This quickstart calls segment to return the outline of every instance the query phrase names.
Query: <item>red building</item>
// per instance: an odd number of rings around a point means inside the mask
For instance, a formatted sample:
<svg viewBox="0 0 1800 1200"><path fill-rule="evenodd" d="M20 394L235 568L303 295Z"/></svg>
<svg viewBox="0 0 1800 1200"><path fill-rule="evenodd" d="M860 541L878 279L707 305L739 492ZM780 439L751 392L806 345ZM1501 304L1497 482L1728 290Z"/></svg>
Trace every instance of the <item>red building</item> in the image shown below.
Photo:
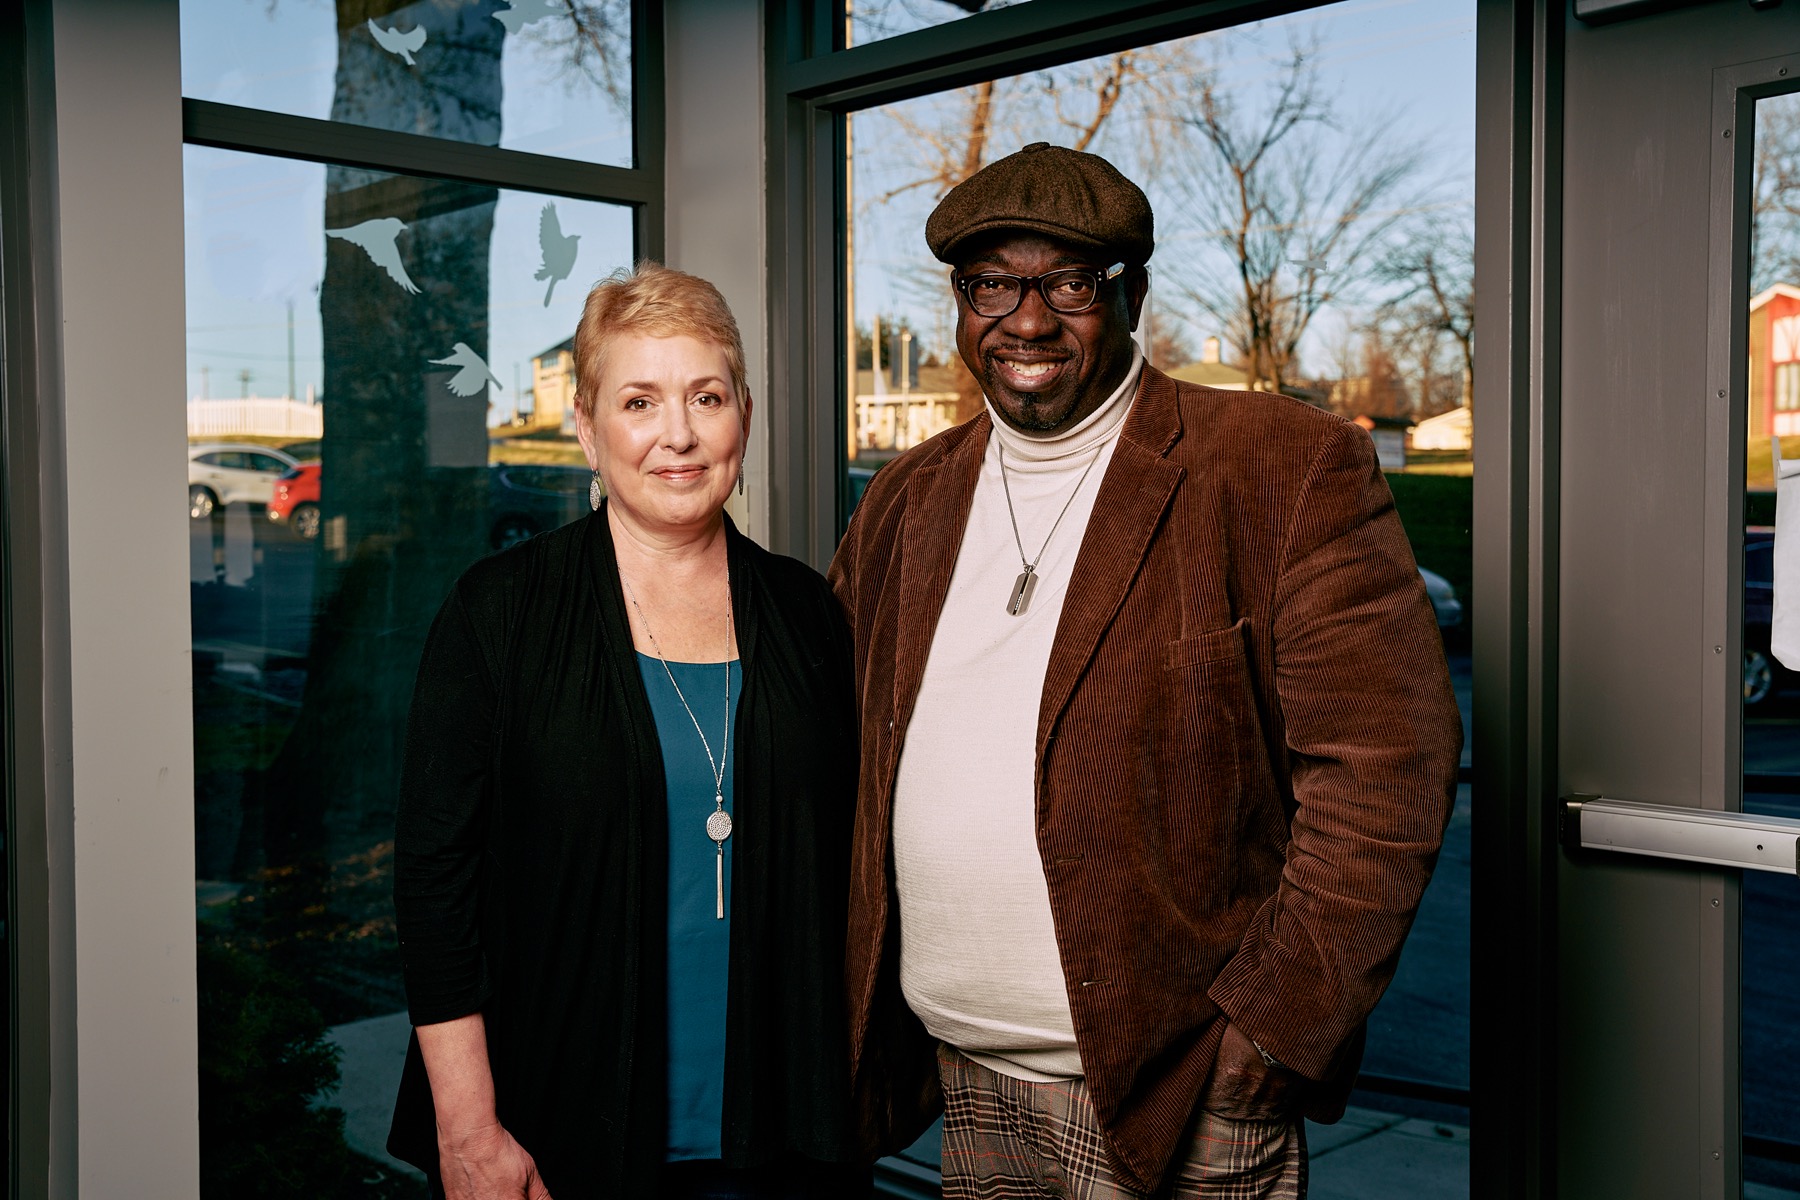
<svg viewBox="0 0 1800 1200"><path fill-rule="evenodd" d="M1749 434L1751 438L1800 435L1800 287L1778 283L1753 298L1750 306L1748 383L1749 403Z"/></svg>

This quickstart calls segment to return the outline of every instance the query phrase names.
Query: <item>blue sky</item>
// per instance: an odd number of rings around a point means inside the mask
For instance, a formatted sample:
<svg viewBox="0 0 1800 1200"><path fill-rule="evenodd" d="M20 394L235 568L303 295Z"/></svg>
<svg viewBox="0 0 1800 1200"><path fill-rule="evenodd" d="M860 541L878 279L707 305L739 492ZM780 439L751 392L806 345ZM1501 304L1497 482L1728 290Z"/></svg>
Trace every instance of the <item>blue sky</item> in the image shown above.
<svg viewBox="0 0 1800 1200"><path fill-rule="evenodd" d="M189 395L237 396L246 368L251 392L270 396L287 390L287 304L294 304L296 390L319 385L321 368L316 290L324 266L323 166L189 146L186 151L189 356ZM1321 41L1321 81L1346 126L1384 115L1394 138L1422 147L1446 219L1466 217L1473 165L1473 0L1348 0L1231 34L1238 55L1223 68L1227 84L1247 97L1267 84L1290 37ZM183 5L184 92L191 96L321 117L329 110L336 54L332 0L224 0L188 0ZM536 281L538 213L545 197L502 192L489 252L492 294L489 364L506 389L494 397L496 418L511 413L514 373L528 387L530 356L570 335L585 287L629 260L632 242L628 210L576 201L556 201L565 231L583 234L577 269L546 310ZM924 335L947 328L947 291L938 289L921 231L935 197L922 188L882 206L869 200L905 177L905 140L887 112L857 115L855 278L858 314L907 315ZM502 145L620 162L628 152L624 116L593 86L573 86L528 43L509 37L503 63ZM1093 147L1132 169L1147 141L1143 117L1125 107ZM1195 247L1152 180L1150 190L1161 214L1158 272ZM1015 113L1013 140L1060 136L1047 109ZM1325 314L1308 342L1309 358L1342 326L1342 314ZM423 0L387 20L402 29L438 0ZM925 120L939 100L928 97L896 108ZM893 0L928 14L942 0ZM1192 40L1205 52L1212 38Z"/></svg>
<svg viewBox="0 0 1800 1200"><path fill-rule="evenodd" d="M249 369L251 394L280 395L287 391L287 302L294 301L296 393L320 386L322 367L317 289L324 269L324 165L190 146L185 149L188 370L188 396L235 397L243 390L238 371ZM563 232L582 235L573 275L557 286L550 307L543 306L546 284L533 278L539 264L538 227L540 211L550 197L503 190L496 208L493 236L486 250L490 269L489 364L504 389L491 397L494 420L512 415L515 371L522 387L530 387L530 357L572 335L588 286L630 260L633 242L630 209L558 198L555 202ZM370 287L399 289L371 262L368 274Z"/></svg>
<svg viewBox="0 0 1800 1200"><path fill-rule="evenodd" d="M183 94L189 97L324 119L329 116L337 59L334 0L185 0L181 3ZM562 60L533 39L507 36L502 57L502 147L618 165L629 165L631 157L629 116L587 78L565 71ZM443 11L481 0L419 0L382 19L382 26L407 31L422 23L429 29L444 23Z"/></svg>
<svg viewBox="0 0 1800 1200"><path fill-rule="evenodd" d="M1379 122L1385 140L1419 150L1424 163L1415 183L1427 220L1469 220L1474 160L1474 0L1347 0L1341 3L1242 28L1172 44L1182 51L1168 70L1223 54L1220 79L1243 105L1255 106L1279 71L1291 41L1320 42L1317 61L1322 94L1333 97L1333 121L1345 131ZM854 287L857 321L866 324L871 314L905 318L943 351L953 312L943 271L923 245L923 224L937 198L934 188L920 188L883 203L882 196L919 175L916 129L942 127L967 109L953 96L929 97L859 114L853 122ZM1151 118L1133 107L1129 95L1090 149L1107 156L1146 187L1158 214L1159 254L1152 261L1152 302L1166 305L1173 288L1156 286L1197 255L1211 252L1194 229L1183 228L1178 204L1155 177L1160 166L1149 152ZM1002 114L1006 125L987 155L990 161L1036 138L1066 143L1071 139L1046 103ZM1341 336L1347 312L1322 312L1302 349L1307 364L1322 366L1331 340ZM1060 70L1072 113L1078 110L1077 67ZM1217 330L1193 327L1192 343ZM925 0L894 0L917 7Z"/></svg>
<svg viewBox="0 0 1800 1200"><path fill-rule="evenodd" d="M282 395L288 387L288 305L293 302L295 391L320 387L322 369L317 289L324 270L324 166L311 163L190 146L185 149L188 352L188 394L235 397L246 389L239 372L249 370L251 394ZM184 95L320 118L329 114L337 52L334 5L326 0L186 0L182 7ZM571 335L588 286L632 258L633 240L629 209L556 198L563 232L582 235L575 271L544 307L545 283L537 281L539 212L550 197L502 191L490 246L489 364L504 389L490 395L492 420L510 416L519 391L530 386L530 357ZM560 76L539 47L509 35L503 54L502 145L611 163L629 160L628 120L599 89ZM430 23L433 0L423 0L384 19L395 29ZM370 286L395 286L371 264Z"/></svg>

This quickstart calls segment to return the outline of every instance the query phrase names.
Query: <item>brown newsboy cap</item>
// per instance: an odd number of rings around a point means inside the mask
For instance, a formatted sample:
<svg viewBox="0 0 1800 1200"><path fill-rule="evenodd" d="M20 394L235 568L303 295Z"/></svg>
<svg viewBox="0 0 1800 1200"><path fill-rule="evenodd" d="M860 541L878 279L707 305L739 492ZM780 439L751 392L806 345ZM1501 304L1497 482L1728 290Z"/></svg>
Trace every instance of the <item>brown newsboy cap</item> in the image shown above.
<svg viewBox="0 0 1800 1200"><path fill-rule="evenodd" d="M972 236L998 229L1024 230L1104 250L1135 266L1146 263L1154 248L1153 214L1145 193L1101 156L1039 141L988 165L952 189L937 206L926 223L926 240L935 257L952 265L959 246Z"/></svg>

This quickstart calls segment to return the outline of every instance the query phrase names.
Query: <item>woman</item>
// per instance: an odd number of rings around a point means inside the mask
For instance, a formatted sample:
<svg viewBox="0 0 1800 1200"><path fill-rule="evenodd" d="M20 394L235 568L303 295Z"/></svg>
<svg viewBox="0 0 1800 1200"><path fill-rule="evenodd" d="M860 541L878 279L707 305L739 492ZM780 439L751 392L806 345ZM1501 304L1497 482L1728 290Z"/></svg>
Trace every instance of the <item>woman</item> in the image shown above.
<svg viewBox="0 0 1800 1200"><path fill-rule="evenodd" d="M588 297L575 339L578 437L595 476L593 516L479 562L458 581L433 626L421 662L409 728L396 845L396 905L414 1036L389 1148L424 1169L451 1200L528 1197L838 1197L868 1192L846 1120L848 1074L841 978L856 749L847 630L824 580L801 563L767 553L738 533L722 508L741 475L752 409L737 324L712 284L650 263L599 284Z"/></svg>

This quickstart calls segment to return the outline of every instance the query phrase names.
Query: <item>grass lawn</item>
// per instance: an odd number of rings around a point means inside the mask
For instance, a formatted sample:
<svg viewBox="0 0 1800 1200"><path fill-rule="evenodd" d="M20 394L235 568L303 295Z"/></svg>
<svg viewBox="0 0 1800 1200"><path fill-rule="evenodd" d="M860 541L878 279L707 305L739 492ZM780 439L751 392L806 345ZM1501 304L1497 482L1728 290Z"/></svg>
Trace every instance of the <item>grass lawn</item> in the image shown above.
<svg viewBox="0 0 1800 1200"><path fill-rule="evenodd" d="M522 437L492 437L489 443L489 462L517 465L552 465L586 467L586 462L579 444L575 439Z"/></svg>
<svg viewBox="0 0 1800 1200"><path fill-rule="evenodd" d="M1465 462L1461 473L1424 473L1410 468L1404 473L1389 473L1386 477L1418 563L1448 580L1466 605L1470 599L1472 583L1472 476Z"/></svg>

